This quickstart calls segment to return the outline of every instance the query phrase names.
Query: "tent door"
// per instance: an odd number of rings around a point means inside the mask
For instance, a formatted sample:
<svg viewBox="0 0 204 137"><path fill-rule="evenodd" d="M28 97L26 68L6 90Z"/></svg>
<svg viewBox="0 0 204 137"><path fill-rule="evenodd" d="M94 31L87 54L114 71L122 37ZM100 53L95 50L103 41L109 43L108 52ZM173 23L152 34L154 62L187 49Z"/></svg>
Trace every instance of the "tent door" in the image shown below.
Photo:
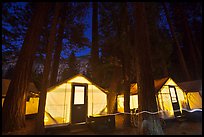
<svg viewBox="0 0 204 137"><path fill-rule="evenodd" d="M72 100L71 117L71 123L73 124L77 123L86 122L87 112L87 84L72 84Z"/></svg>
<svg viewBox="0 0 204 137"><path fill-rule="evenodd" d="M176 88L173 86L169 86L169 90L171 98L173 108L174 112L174 116L176 117L181 116L180 108L178 98L176 91Z"/></svg>

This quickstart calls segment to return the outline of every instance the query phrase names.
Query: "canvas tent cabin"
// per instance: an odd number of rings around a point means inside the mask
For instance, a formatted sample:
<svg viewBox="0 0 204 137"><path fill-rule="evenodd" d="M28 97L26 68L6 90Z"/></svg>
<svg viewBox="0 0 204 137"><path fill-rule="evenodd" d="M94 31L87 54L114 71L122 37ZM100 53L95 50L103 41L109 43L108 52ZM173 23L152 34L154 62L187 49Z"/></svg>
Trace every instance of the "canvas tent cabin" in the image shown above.
<svg viewBox="0 0 204 137"><path fill-rule="evenodd" d="M186 109L187 108L187 104L186 97L183 91L171 78L167 77L164 78L155 80L154 79L154 84L156 93L155 97L156 96L158 111L162 111L159 114L161 119L171 119L176 117L180 117L182 113L182 109ZM130 93L130 109L137 109L138 107L138 96L137 83L133 83L135 84L131 84ZM122 94L117 96L117 106L118 112L124 112L124 95Z"/></svg>
<svg viewBox="0 0 204 137"><path fill-rule="evenodd" d="M44 121L45 127L51 127L61 125L65 125L81 123L86 123L87 119L88 118L92 116L102 116L107 114L107 95L108 91L98 86L94 83L81 74L77 75L49 88L47 92L46 100L45 113Z"/></svg>
<svg viewBox="0 0 204 137"><path fill-rule="evenodd" d="M190 81L178 83L178 85L182 88L185 93L187 97L187 101L189 106L189 109L202 109L202 80L193 80L195 81Z"/></svg>
<svg viewBox="0 0 204 137"><path fill-rule="evenodd" d="M32 114L36 114L38 111L39 95L38 97L39 91L40 90L38 90L33 82L30 82L29 85L28 90L28 94L26 102L26 112L25 114L27 115ZM4 100L6 96L7 91L10 83L10 80L8 79L2 79L2 108L3 106Z"/></svg>

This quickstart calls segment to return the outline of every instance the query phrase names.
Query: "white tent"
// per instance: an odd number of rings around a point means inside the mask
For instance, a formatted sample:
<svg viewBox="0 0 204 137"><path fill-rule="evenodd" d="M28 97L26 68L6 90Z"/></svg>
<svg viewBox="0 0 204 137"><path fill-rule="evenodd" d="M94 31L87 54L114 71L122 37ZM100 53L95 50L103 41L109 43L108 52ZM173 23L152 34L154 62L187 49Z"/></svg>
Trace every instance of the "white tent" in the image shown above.
<svg viewBox="0 0 204 137"><path fill-rule="evenodd" d="M196 80L194 81L190 81L178 83L178 85L182 88L185 93L186 93L187 97L188 104L190 109L202 109L202 81L200 80Z"/></svg>
<svg viewBox="0 0 204 137"><path fill-rule="evenodd" d="M164 119L169 119L174 118L178 116L181 116L182 112L182 109L187 109L187 103L186 96L182 89L170 78L166 77L158 80L154 80L154 84L156 93L155 95L157 102L158 111L161 111L161 113L159 113L160 117ZM130 109L137 109L138 107L138 96L137 83L133 84L131 84L130 93ZM122 94L117 96L117 104L118 112L124 112L124 95Z"/></svg>
<svg viewBox="0 0 204 137"><path fill-rule="evenodd" d="M84 76L81 74L79 74L58 84L54 86L49 88L47 93L45 111L45 115L44 120L45 126L52 126L66 124L70 124L81 123L86 122L88 117L93 116L98 116L107 114L107 95L108 91L98 86L89 80Z"/></svg>
<svg viewBox="0 0 204 137"><path fill-rule="evenodd" d="M28 94L29 92L28 96L29 95L27 100L26 103L26 112L25 114L27 115L32 114L36 114L38 111L38 107L39 99L38 95L39 91L36 87L34 83L30 82L28 88ZM6 96L7 91L10 83L10 80L8 79L2 79L2 108L3 106L4 100Z"/></svg>

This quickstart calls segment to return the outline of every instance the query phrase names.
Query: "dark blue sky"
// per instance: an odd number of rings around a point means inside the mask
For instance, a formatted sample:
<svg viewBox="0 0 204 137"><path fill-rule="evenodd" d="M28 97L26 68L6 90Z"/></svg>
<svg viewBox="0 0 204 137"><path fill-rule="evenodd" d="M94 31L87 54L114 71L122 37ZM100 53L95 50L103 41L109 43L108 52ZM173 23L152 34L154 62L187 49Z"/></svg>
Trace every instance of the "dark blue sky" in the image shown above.
<svg viewBox="0 0 204 137"><path fill-rule="evenodd" d="M85 35L89 40L91 43L92 39L92 10L93 9L89 8L87 15L85 18L85 20L84 20L87 25L86 29L84 35L85 33ZM87 48L87 47L83 49L76 53L76 56L82 56L90 54L90 48Z"/></svg>
<svg viewBox="0 0 204 137"><path fill-rule="evenodd" d="M88 12L84 20L84 21L87 25L87 26L84 33L85 37L87 37L91 43L92 41L92 9L90 5L90 9L89 7ZM169 29L169 25L168 24L165 16L163 12L161 12L161 19L159 25L159 27L164 26L168 29ZM82 49L74 54L76 54L76 56L82 56L90 54L90 48L84 47L86 48ZM24 6L26 2L18 2L18 4ZM63 52L62 55L64 56L66 55L63 55Z"/></svg>
<svg viewBox="0 0 204 137"><path fill-rule="evenodd" d="M86 38L87 37L91 43L92 41L92 9L90 5L90 9L89 7L88 12L84 20L85 24L87 24L84 34ZM74 54L76 54L76 56L82 56L90 54L90 48L86 47L84 48ZM165 18L163 18L160 25L167 24L167 22ZM26 2L19 2L17 3L21 6L25 6ZM61 54L65 59L67 56L68 55L64 55L66 54L62 52ZM165 26L168 28L168 25ZM165 13L160 13L163 14ZM163 15L162 17L164 17Z"/></svg>
<svg viewBox="0 0 204 137"><path fill-rule="evenodd" d="M87 26L84 33L85 37L87 37L91 43L92 39L92 30L91 32L92 26L92 9L90 8L89 7L88 12L84 20L84 21L87 25ZM74 54L76 54L76 56L82 56L90 54L90 48L86 47L84 48ZM18 5L24 7L27 2L16 2ZM9 29L9 30L13 29L8 25L5 25L7 26L3 26ZM20 44L22 44L18 46L21 47L22 45L23 42L18 43ZM65 53L60 54L65 57L66 57L66 55L62 55ZM11 8L10 11L11 12L13 12ZM4 48L3 44L2 47L3 48Z"/></svg>

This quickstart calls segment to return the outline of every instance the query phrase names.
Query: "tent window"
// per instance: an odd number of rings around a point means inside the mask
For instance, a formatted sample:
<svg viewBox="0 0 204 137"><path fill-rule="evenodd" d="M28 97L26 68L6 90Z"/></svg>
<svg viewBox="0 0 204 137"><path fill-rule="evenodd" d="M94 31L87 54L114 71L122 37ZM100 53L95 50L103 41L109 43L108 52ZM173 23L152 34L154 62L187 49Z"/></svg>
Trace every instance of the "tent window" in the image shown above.
<svg viewBox="0 0 204 137"><path fill-rule="evenodd" d="M75 86L75 90L74 99L74 104L84 104L84 95L85 87L79 86Z"/></svg>
<svg viewBox="0 0 204 137"><path fill-rule="evenodd" d="M173 103L177 102L176 93L175 92L175 88L173 87L169 87L170 89L171 96L172 100L172 104Z"/></svg>

